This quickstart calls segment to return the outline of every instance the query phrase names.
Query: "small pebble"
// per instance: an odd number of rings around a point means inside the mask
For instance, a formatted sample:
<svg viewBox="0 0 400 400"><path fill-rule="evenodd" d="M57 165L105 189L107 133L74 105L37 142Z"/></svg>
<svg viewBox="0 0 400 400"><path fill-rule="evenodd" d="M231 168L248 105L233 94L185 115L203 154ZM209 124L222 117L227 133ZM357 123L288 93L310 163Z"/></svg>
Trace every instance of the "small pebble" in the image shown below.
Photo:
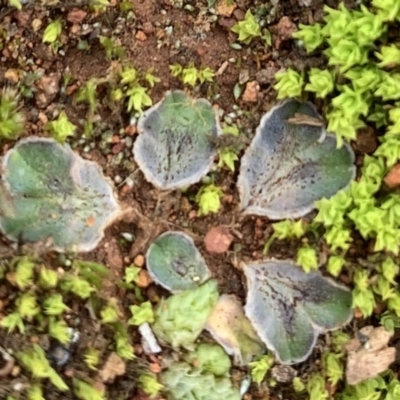
<svg viewBox="0 0 400 400"><path fill-rule="evenodd" d="M142 268L144 266L145 262L145 257L141 254L140 254L136 256L133 261L136 266Z"/></svg>

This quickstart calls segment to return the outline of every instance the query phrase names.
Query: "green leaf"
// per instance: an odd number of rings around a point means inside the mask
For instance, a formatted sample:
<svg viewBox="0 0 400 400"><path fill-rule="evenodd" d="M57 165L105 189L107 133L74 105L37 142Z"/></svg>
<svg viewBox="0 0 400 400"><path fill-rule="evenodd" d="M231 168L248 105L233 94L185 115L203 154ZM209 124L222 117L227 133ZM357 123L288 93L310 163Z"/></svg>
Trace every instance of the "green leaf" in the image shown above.
<svg viewBox="0 0 400 400"><path fill-rule="evenodd" d="M340 227L336 226L332 226L331 228L327 230L324 236L328 245L329 245L331 250L335 251L339 249L346 251L350 246L352 239L350 230Z"/></svg>
<svg viewBox="0 0 400 400"><path fill-rule="evenodd" d="M70 310L70 308L64 304L62 295L58 293L55 293L45 298L42 305L44 310L45 314L55 316L60 315Z"/></svg>
<svg viewBox="0 0 400 400"><path fill-rule="evenodd" d="M68 344L71 340L71 336L70 329L67 324L64 320L58 320L54 318L51 318L49 322L48 330L49 336L55 339L61 343L62 344Z"/></svg>
<svg viewBox="0 0 400 400"><path fill-rule="evenodd" d="M388 46L383 46L380 48L380 52L375 52L375 56L382 61L377 65L380 67L387 67L391 68L397 65L400 65L400 49L394 44L392 44Z"/></svg>
<svg viewBox="0 0 400 400"><path fill-rule="evenodd" d="M13 332L17 327L18 329L21 334L25 334L25 328L22 317L21 316L18 312L14 312L10 314L9 314L1 319L0 324L0 326L7 329L9 333Z"/></svg>
<svg viewBox="0 0 400 400"><path fill-rule="evenodd" d="M154 321L154 315L152 306L149 300L145 302L141 303L139 306L137 305L130 306L129 308L132 314L132 317L128 320L128 324L131 325L141 325L144 323L153 323Z"/></svg>
<svg viewBox="0 0 400 400"><path fill-rule="evenodd" d="M4 87L1 92L0 99L0 139L16 139L19 134L23 132L25 124L25 117L23 113L19 111L19 96L17 91L13 89L8 87Z"/></svg>
<svg viewBox="0 0 400 400"><path fill-rule="evenodd" d="M337 277L338 277L342 269L342 268L345 264L345 259L341 256L335 255L333 255L329 257L327 266L327 270L332 276Z"/></svg>
<svg viewBox="0 0 400 400"><path fill-rule="evenodd" d="M75 394L79 400L106 400L106 396L105 389L96 389L93 383L88 383L84 381L79 379L73 378L72 381L74 395Z"/></svg>
<svg viewBox="0 0 400 400"><path fill-rule="evenodd" d="M271 224L274 230L274 236L280 240L291 238L301 238L305 234L305 230L303 225L303 221L300 219L297 221L287 219L282 221Z"/></svg>
<svg viewBox="0 0 400 400"><path fill-rule="evenodd" d="M275 360L274 359L271 355L264 355L266 356L262 356L256 361L249 363L249 367L251 368L251 374L252 380L258 384L262 384L261 383L264 379L267 373L271 368L274 364Z"/></svg>
<svg viewBox="0 0 400 400"><path fill-rule="evenodd" d="M193 87L195 86L197 81L199 77L199 72L195 66L193 65L183 69L182 74L182 79L183 83L188 84Z"/></svg>
<svg viewBox="0 0 400 400"><path fill-rule="evenodd" d="M67 137L73 135L77 127L69 121L66 112L62 111L59 116L57 120L50 122L45 125L45 129L49 130L54 138L60 143L64 143Z"/></svg>
<svg viewBox="0 0 400 400"><path fill-rule="evenodd" d="M146 73L144 78L148 83L151 88L154 87L155 83L161 82L161 79L153 75L153 68L150 68Z"/></svg>
<svg viewBox="0 0 400 400"><path fill-rule="evenodd" d="M400 99L400 73L392 73L382 72L382 79L381 83L378 87L374 94L375 97L381 97L383 101L392 100L396 100Z"/></svg>
<svg viewBox="0 0 400 400"><path fill-rule="evenodd" d="M134 265L125 268L125 274L124 278L127 283L133 283L131 282L138 283L139 279L139 276L140 272L142 269Z"/></svg>
<svg viewBox="0 0 400 400"><path fill-rule="evenodd" d="M307 91L316 93L316 96L320 98L324 98L334 90L335 84L331 73L327 70L321 70L317 68L312 68L309 73L309 79L310 83L306 84L305 89Z"/></svg>
<svg viewBox="0 0 400 400"><path fill-rule="evenodd" d="M206 186L202 186L196 196L196 201L199 207L198 216L205 215L212 213L218 213L221 206L221 202L220 200L223 195L221 188L212 184Z"/></svg>
<svg viewBox="0 0 400 400"><path fill-rule="evenodd" d="M313 373L308 379L306 387L307 391L309 395L309 400L328 400L329 398L329 394L327 390L326 389L326 385L325 380L321 374L319 373Z"/></svg>
<svg viewBox="0 0 400 400"><path fill-rule="evenodd" d="M343 354L339 353L340 354L331 353L333 352L328 352L323 355L323 364L326 371L326 374L331 384L335 386L342 380L344 375Z"/></svg>
<svg viewBox="0 0 400 400"><path fill-rule="evenodd" d="M152 101L148 94L146 92L146 88L145 88L141 86L135 86L129 89L128 89L126 93L128 97L128 104L127 108L128 112L132 110L133 109L140 112L141 113L144 107L149 107L152 105Z"/></svg>
<svg viewBox="0 0 400 400"><path fill-rule="evenodd" d="M386 388L386 383L382 377L378 376L377 378L364 380L364 381L355 385L347 385L342 395L342 400L355 400L353 399L362 400L380 400ZM385 400L390 400L385 396Z"/></svg>
<svg viewBox="0 0 400 400"><path fill-rule="evenodd" d="M60 34L61 34L62 29L62 25L61 20L56 20L54 21L53 21L49 24L48 25L45 30L42 41L45 43L49 43L51 44L55 42Z"/></svg>
<svg viewBox="0 0 400 400"><path fill-rule="evenodd" d="M373 64L369 64L362 67L354 67L347 71L344 75L347 78L351 80L352 85L356 93L363 93L369 91L375 91L379 86L381 82L382 78L382 71Z"/></svg>
<svg viewBox="0 0 400 400"><path fill-rule="evenodd" d="M293 33L291 37L302 40L306 49L308 53L310 53L317 49L324 41L324 37L322 33L322 25L318 23L314 23L316 24L310 25L299 24L299 30Z"/></svg>
<svg viewBox="0 0 400 400"><path fill-rule="evenodd" d="M183 67L179 64L172 64L174 65L169 65L169 69L173 77L177 77L181 75L183 71Z"/></svg>
<svg viewBox="0 0 400 400"><path fill-rule="evenodd" d="M22 9L22 5L20 1L21 0L8 0L8 4L13 7L18 8L16 9L20 10Z"/></svg>
<svg viewBox="0 0 400 400"><path fill-rule="evenodd" d="M229 149L220 149L218 150L219 158L218 166L221 167L225 165L233 172L235 169L235 161L238 161L239 159L238 155L233 151L228 148Z"/></svg>
<svg viewBox="0 0 400 400"><path fill-rule="evenodd" d="M262 35L260 26L255 16L252 14L250 8L246 13L243 21L238 22L230 29L234 32L238 34L238 40L248 45L253 39Z"/></svg>
<svg viewBox="0 0 400 400"><path fill-rule="evenodd" d="M214 71L211 68L207 67L199 70L198 78L200 82L201 83L208 82L212 82L215 75Z"/></svg>
<svg viewBox="0 0 400 400"><path fill-rule="evenodd" d="M277 82L274 86L274 88L278 93L277 98L280 99L296 97L299 97L302 93L304 82L303 77L297 72L290 68L284 72L279 72L274 76Z"/></svg>
<svg viewBox="0 0 400 400"><path fill-rule="evenodd" d="M345 86L341 86L341 94L331 99L332 106L341 111L344 117L349 120L353 120L359 118L360 115L367 116L369 108L368 100L368 96L364 93L363 94L354 90L348 85L343 85Z"/></svg>
<svg viewBox="0 0 400 400"><path fill-rule="evenodd" d="M346 39L340 39L336 44L334 39L329 39L328 42L330 46L325 52L329 59L328 65L332 65L339 66L340 71L344 72L356 65L365 65L368 61L368 56L366 48L361 47L354 41Z"/></svg>
<svg viewBox="0 0 400 400"><path fill-rule="evenodd" d="M147 374L142 374L139 376L138 383L140 387L146 394L152 398L157 396L164 386L158 382L156 376L152 374L146 373Z"/></svg>
<svg viewBox="0 0 400 400"><path fill-rule="evenodd" d="M135 86L137 83L139 77L136 69L132 67L124 67L120 73L121 81L119 82L123 85L130 85Z"/></svg>
<svg viewBox="0 0 400 400"><path fill-rule="evenodd" d="M382 12L379 14L382 16L385 21L394 21L395 19L399 19L400 13L400 2L397 0L372 0L371 4Z"/></svg>
<svg viewBox="0 0 400 400"><path fill-rule="evenodd" d="M347 141L356 140L356 135L357 129L365 126L364 122L359 119L358 115L352 114L348 112L345 113L343 109L332 109L327 115L328 122L327 131L335 133L337 140L337 148L341 148L343 144L343 138Z"/></svg>
<svg viewBox="0 0 400 400"><path fill-rule="evenodd" d="M15 274L15 283L20 289L24 289L32 285L33 281L35 265L36 265L34 261L28 257L25 256L17 260Z"/></svg>
<svg viewBox="0 0 400 400"><path fill-rule="evenodd" d="M36 315L40 312L40 308L37 306L37 302L35 294L32 292L28 292L22 294L18 297L16 302L19 315L23 318L30 318Z"/></svg>
<svg viewBox="0 0 400 400"><path fill-rule="evenodd" d="M302 246L304 247L301 247L297 250L296 263L301 266L303 270L307 273L311 271L311 270L318 269L318 259L316 251L312 248L307 246Z"/></svg>

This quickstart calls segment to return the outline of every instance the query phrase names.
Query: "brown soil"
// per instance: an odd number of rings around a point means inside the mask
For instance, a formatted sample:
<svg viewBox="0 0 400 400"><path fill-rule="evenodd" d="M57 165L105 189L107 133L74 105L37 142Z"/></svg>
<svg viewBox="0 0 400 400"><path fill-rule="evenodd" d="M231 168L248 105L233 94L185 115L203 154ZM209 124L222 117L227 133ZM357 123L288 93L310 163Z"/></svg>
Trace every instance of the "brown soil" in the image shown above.
<svg viewBox="0 0 400 400"><path fill-rule="evenodd" d="M278 40L282 33L278 24L284 16L296 24L321 20L323 3L336 6L338 1L311 0L309 7L301 6L301 0L280 1L275 7L269 2L237 0L238 9L230 16L215 15L207 11L207 1L183 2L194 7L192 12L174 6L174 0L132 0L134 16L130 19L119 9L117 0L106 12L96 15L80 4L60 4L55 1L48 7L44 1L34 1L20 12L4 6L0 10L0 86L24 83L36 90L31 98L23 98L23 109L27 114L27 128L25 136L43 134L43 121L52 119L54 109L65 109L70 120L78 126L78 134L68 141L86 157L98 161L111 179L132 177L134 184L132 188L122 184L118 186L119 200L127 207L135 207L141 216L132 216L110 226L96 251L79 256L85 259L104 263L113 272L100 296L104 298L119 297L125 307L136 302L133 294L116 285L124 274L124 268L132 263L136 256L144 254L150 242L164 231L172 229L190 232L218 282L221 293L234 293L244 300L245 288L240 262L261 258L263 247L272 230L267 219L240 215L235 174L221 169L215 173L215 180L225 194L219 214L199 218L192 212L198 208L192 199L201 185L195 185L184 194L175 192L160 195L138 170L131 174L134 164L130 149L124 143L129 134L129 115L107 99L105 86L99 88L99 114L101 118L88 142L79 143L77 138L83 133L83 123L87 117L87 107L74 101L73 96L77 89L91 78L106 78L114 62L108 60L99 41L99 35L112 37L125 49L125 62L144 72L151 68L161 80L150 93L154 104L159 101L167 90L183 88L182 83L170 74L169 65L177 63L186 65L192 62L199 67L209 67L215 71L221 69L214 82L201 85L196 96L209 98L216 106L230 114L238 104L244 115L234 121L242 126L245 134L250 137L263 114L275 100L272 75L282 67L321 65L321 57L308 57L290 40ZM106 360L111 351L112 334L99 328L99 322L92 319L84 302L73 300L69 305L72 309L70 324L80 331L80 340L71 349L71 360L59 370L64 378L96 376L83 362L81 356L88 343L94 343L104 349L102 360ZM249 6L265 10L267 25L272 34L273 44L270 48L258 40L236 51L230 46L237 38L229 29L244 13ZM107 386L108 399L144 400L148 398L136 388L135 377L151 363L160 363L162 356L151 359L141 355L138 332L129 328L139 354L135 360L126 363L126 373ZM229 251L221 255L209 254L202 243L211 227L228 226L234 238ZM59 91L44 105L38 102L37 80L30 84L26 75L39 70L46 76L60 76ZM11 351L16 351L38 339L44 348L51 349L51 344L45 335L13 334L0 330L0 345ZM48 23L58 17L63 21L60 52L54 54L42 41L43 32ZM243 74L248 74L248 82L256 80L261 88L254 103L234 98L234 87ZM283 384L271 389L271 398L266 387L251 386L247 399L295 399L294 393ZM15 370L14 375L0 376L0 400L8 394L16 395L15 383L25 383L32 379ZM322 337L311 358L303 364L295 367L301 377L316 369L324 342ZM292 258L296 243L273 243L270 254L278 258ZM0 313L5 311L8 303L14 296L12 287L4 284L0 288ZM47 385L46 400L72 399L74 395L57 393L52 386ZM79 23L68 22L68 14L74 9L88 11L87 16ZM151 284L141 291L151 299L165 292ZM57 266L57 254L42 255L45 264ZM121 239L121 232L130 232L136 237L133 245ZM116 136L112 143L100 145L107 130ZM84 144L96 142L95 150L83 153ZM38 19L43 24L36 32L31 26ZM237 369L234 374L239 380L246 371ZM116 165L115 159L121 151L124 159ZM15 82L9 70L18 70ZM10 142L3 145L3 154L10 146ZM67 85L63 87L67 75L72 76ZM79 50L83 41L87 44L85 50ZM3 244L10 246L3 237Z"/></svg>

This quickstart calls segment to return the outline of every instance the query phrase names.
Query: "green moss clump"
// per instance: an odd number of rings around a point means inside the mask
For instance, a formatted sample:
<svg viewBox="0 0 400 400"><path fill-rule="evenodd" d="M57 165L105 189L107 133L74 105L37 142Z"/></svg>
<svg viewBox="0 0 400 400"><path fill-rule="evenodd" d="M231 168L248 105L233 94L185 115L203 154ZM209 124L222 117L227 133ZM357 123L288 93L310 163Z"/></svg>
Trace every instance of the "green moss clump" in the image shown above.
<svg viewBox="0 0 400 400"><path fill-rule="evenodd" d="M194 348L194 342L204 327L208 317L215 305L218 297L217 282L212 280L197 288L173 295L166 299L161 299L160 303L155 311L155 321L153 327L155 335L163 342L170 344L175 349L182 347L191 350Z"/></svg>
<svg viewBox="0 0 400 400"><path fill-rule="evenodd" d="M174 362L160 375L160 382L164 385L168 400L220 400L224 399L235 400L240 400L241 397L238 390L233 386L228 374L231 365L230 360L221 347L211 344L202 344L196 350L186 357L187 362Z"/></svg>

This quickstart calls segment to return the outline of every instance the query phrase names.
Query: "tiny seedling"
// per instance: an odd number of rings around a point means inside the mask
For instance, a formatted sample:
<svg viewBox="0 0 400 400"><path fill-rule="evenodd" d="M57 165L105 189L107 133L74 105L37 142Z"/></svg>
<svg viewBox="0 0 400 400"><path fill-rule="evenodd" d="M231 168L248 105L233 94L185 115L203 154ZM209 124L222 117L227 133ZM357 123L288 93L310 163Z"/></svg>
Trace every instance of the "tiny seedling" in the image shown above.
<svg viewBox="0 0 400 400"><path fill-rule="evenodd" d="M201 344L185 357L185 361L179 362L175 361L171 363L167 369L161 373L160 380L169 399L178 400L196 399L199 400L219 400L223 399L236 400L240 400L241 397L238 390L233 386L229 376L230 362L229 358L219 346L210 344Z"/></svg>
<svg viewBox="0 0 400 400"><path fill-rule="evenodd" d="M250 44L253 39L260 37L264 40L266 45L271 45L271 35L267 29L262 30L255 16L250 12L252 11L248 9L243 20L236 23L231 29L234 33L238 34L238 40L246 44Z"/></svg>
<svg viewBox="0 0 400 400"><path fill-rule="evenodd" d="M43 43L48 43L51 47L55 53L62 44L59 40L59 37L62 31L62 24L61 20L58 19L48 24L44 32L43 37L42 39Z"/></svg>
<svg viewBox="0 0 400 400"><path fill-rule="evenodd" d="M20 10L22 9L22 5L20 0L8 0L8 4L13 7L18 8L16 9Z"/></svg>
<svg viewBox="0 0 400 400"><path fill-rule="evenodd" d="M277 82L273 88L278 91L277 99L281 99L300 97L303 92L304 82L303 77L299 73L294 70L289 68L286 72L280 72L275 75Z"/></svg>
<svg viewBox="0 0 400 400"><path fill-rule="evenodd" d="M45 127L49 131L51 135L56 141L60 143L64 143L68 137L73 135L77 127L69 121L66 112L62 111L59 116L58 119L47 123Z"/></svg>
<svg viewBox="0 0 400 400"><path fill-rule="evenodd" d="M251 369L251 374L252 380L258 384L262 384L261 383L265 378L268 372L274 364L275 362L273 356L269 355L260 356L257 360L250 363L249 366Z"/></svg>
<svg viewBox="0 0 400 400"><path fill-rule="evenodd" d="M207 215L211 213L218 213L221 207L221 198L223 197L223 193L222 189L214 184L209 184L207 185L203 185L200 189L195 198L197 205L198 203L199 209L198 216Z"/></svg>
<svg viewBox="0 0 400 400"><path fill-rule="evenodd" d="M181 66L183 65L178 64L174 64L169 66L170 71L172 76L179 78L183 83L188 85L194 87L199 83L201 84L205 82L212 82L215 75L214 71L208 67L197 69L193 63L191 63L186 67Z"/></svg>
<svg viewBox="0 0 400 400"><path fill-rule="evenodd" d="M7 88L3 88L0 94L0 140L5 139L16 139L21 132L23 131L25 123L25 118L23 113L18 110L18 104L19 98L18 93L15 89Z"/></svg>

